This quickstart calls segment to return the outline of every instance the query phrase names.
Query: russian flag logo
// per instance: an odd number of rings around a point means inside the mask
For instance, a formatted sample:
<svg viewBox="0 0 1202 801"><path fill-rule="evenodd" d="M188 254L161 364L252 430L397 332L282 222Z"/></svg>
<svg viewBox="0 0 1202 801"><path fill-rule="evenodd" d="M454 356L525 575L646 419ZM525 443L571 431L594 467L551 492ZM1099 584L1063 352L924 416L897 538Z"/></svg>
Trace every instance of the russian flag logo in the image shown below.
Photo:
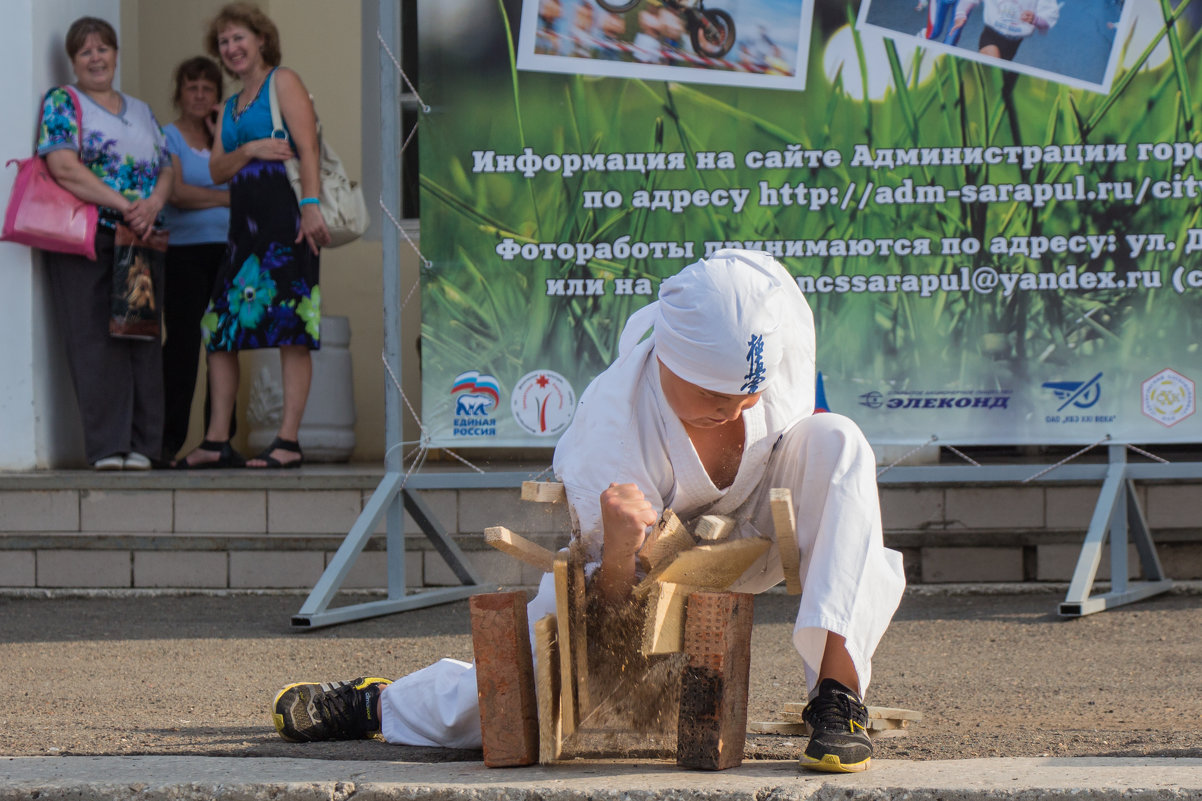
<svg viewBox="0 0 1202 801"><path fill-rule="evenodd" d="M451 394L462 392L468 392L485 395L492 399L494 406L498 406L500 401L500 389L498 380L492 375L482 374L474 370L461 373L455 378L451 390Z"/></svg>

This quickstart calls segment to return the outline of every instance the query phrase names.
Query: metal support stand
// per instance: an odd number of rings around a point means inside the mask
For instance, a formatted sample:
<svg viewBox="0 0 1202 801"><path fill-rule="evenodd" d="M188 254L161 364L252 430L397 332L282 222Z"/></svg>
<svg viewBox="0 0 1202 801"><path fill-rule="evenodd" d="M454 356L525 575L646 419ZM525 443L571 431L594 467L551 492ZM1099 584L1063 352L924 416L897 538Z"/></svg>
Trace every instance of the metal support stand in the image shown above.
<svg viewBox="0 0 1202 801"><path fill-rule="evenodd" d="M1108 447L1109 464L1015 465L974 466L963 465L894 467L877 476L880 485L915 483L961 484L984 483L1047 483L1101 481L1102 486L1065 600L1059 606L1059 614L1066 617L1077 617L1140 600L1168 591L1174 584L1165 575L1134 487L1134 480L1196 480L1202 477L1202 462L1131 464L1127 462L1125 445L1112 445ZM1108 541L1110 545L1111 585L1109 592L1092 595L1103 547ZM1143 569L1144 580L1131 582L1128 576L1128 545L1134 543Z"/></svg>
<svg viewBox="0 0 1202 801"><path fill-rule="evenodd" d="M496 587L481 584L462 553L416 492L420 484L413 475L406 478L402 469L401 447L403 442L402 407L397 390L389 389L385 407L386 473L298 613L291 618L292 627L314 628L459 600L479 592L492 591ZM400 88L396 67L382 50L380 58L381 146L381 202L394 219L398 214L400 192L399 155L402 147L399 104ZM329 604L382 518L386 524L388 599L327 609ZM410 514L464 585L406 594L404 526L404 511ZM382 244L384 356L388 372L399 382L401 372L401 286L398 232L383 221ZM379 0L379 36L393 53L399 52L400 33L399 4L391 0Z"/></svg>
<svg viewBox="0 0 1202 801"><path fill-rule="evenodd" d="M475 593L492 589L482 585L466 561L462 552L437 523L417 494L403 487L404 477L399 473L387 473L377 488L298 613L291 618L292 627L314 628L459 600ZM405 596L405 547L401 519L394 524L392 517L401 518L401 503L414 518L465 586L426 591ZM383 516L388 516L386 542L388 561L388 600L354 604L329 610L328 606Z"/></svg>
<svg viewBox="0 0 1202 801"><path fill-rule="evenodd" d="M1132 482L1129 478L1125 447L1112 444L1109 448L1110 463L1065 600L1059 607L1060 616L1077 617L1103 610L1110 607L1129 603L1168 591L1173 585L1165 576ZM1091 595L1107 538L1110 546L1111 588L1107 593ZM1134 543L1142 565L1144 580L1130 583L1128 572L1128 543Z"/></svg>

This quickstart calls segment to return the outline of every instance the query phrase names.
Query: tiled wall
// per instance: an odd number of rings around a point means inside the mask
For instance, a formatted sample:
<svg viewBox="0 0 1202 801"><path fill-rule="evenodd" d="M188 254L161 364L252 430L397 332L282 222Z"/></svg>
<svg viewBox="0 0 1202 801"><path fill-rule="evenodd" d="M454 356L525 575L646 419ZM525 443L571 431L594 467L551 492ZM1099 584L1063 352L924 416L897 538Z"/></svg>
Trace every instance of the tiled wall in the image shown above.
<svg viewBox="0 0 1202 801"><path fill-rule="evenodd" d="M240 489L0 489L0 588L312 588L369 498L372 490L296 488ZM1097 486L924 486L889 486L880 491L887 544L902 551L910 582L1066 581L1070 577L1098 492ZM522 502L516 489L428 490L421 495L444 528L450 531L483 582L526 586L538 582L538 571L484 545L483 528L501 524L552 549L567 542L569 522L564 506ZM1202 578L1202 489L1195 483L1140 485L1138 492L1168 575L1179 580ZM409 587L457 585L456 576L406 515L405 573ZM384 537L373 536L343 586L349 589L387 586ZM1133 549L1129 557L1133 577L1139 577L1139 561ZM1107 577L1109 563L1104 555L1100 577Z"/></svg>

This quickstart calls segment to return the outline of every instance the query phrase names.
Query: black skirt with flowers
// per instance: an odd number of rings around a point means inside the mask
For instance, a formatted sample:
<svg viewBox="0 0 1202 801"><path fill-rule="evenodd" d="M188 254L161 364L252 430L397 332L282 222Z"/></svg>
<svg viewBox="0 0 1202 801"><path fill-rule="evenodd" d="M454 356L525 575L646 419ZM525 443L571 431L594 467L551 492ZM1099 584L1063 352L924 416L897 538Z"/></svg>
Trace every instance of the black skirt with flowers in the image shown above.
<svg viewBox="0 0 1202 801"><path fill-rule="evenodd" d="M233 351L294 345L319 348L320 301L319 260L305 241L295 242L300 228L300 211L282 162L253 160L240 170L230 182L230 224L225 261L220 271L201 327L207 351Z"/></svg>

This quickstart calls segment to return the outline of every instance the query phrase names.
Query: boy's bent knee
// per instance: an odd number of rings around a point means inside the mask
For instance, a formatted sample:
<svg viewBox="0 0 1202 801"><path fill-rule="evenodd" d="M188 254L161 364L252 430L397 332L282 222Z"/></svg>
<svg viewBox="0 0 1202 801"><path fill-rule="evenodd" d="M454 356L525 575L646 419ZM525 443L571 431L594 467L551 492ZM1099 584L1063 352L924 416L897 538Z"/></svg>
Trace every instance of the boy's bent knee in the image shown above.
<svg viewBox="0 0 1202 801"><path fill-rule="evenodd" d="M862 448L869 447L866 439L856 423L849 418L839 414L830 412L811 415L801 420L784 434L784 443L803 442L807 448L817 447L823 449Z"/></svg>

